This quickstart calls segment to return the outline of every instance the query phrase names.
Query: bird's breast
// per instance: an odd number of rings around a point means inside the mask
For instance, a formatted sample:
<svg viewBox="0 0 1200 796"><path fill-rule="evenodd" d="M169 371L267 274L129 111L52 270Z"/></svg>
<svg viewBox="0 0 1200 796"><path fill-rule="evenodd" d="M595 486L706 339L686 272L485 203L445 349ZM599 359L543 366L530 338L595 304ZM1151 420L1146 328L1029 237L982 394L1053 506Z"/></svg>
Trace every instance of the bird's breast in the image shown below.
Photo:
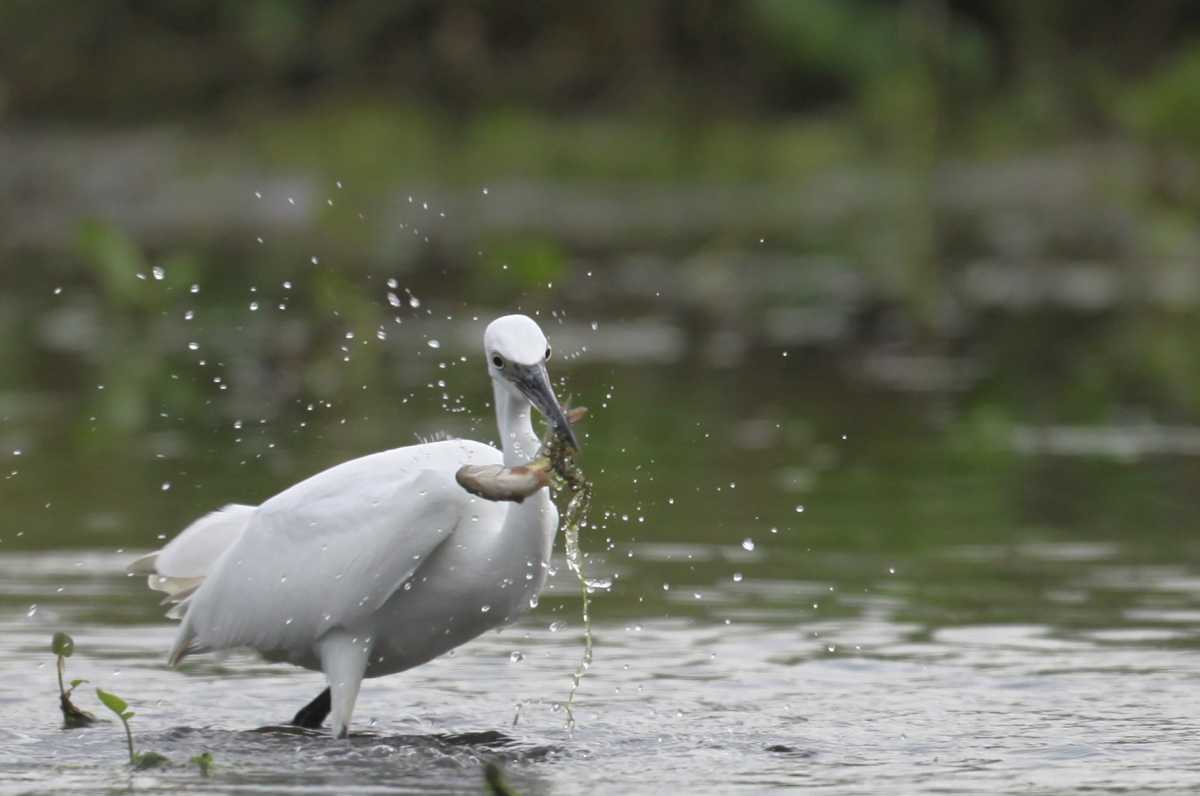
<svg viewBox="0 0 1200 796"><path fill-rule="evenodd" d="M543 491L519 506L512 503L499 521L469 520L438 548L391 597L372 618L370 631L376 649L367 673L372 677L404 670L426 662L491 629L516 621L536 605L538 596L546 580L557 515L548 496Z"/></svg>

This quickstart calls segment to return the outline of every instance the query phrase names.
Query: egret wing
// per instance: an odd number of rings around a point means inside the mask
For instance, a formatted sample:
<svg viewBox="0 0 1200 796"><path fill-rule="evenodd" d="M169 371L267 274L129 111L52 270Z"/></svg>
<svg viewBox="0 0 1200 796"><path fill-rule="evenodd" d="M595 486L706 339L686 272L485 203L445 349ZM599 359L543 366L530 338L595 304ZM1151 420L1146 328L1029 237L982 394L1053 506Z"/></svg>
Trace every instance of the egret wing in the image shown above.
<svg viewBox="0 0 1200 796"><path fill-rule="evenodd" d="M500 459L499 451L479 443L455 440L386 451L336 466L291 488L263 503L190 600L173 659L197 650L247 646L266 652L304 649L335 625L353 629L374 613L471 514L494 510L485 502L471 497L455 482L454 474L463 464L488 464Z"/></svg>
<svg viewBox="0 0 1200 796"><path fill-rule="evenodd" d="M127 573L147 576L150 588L167 593L166 602L179 602L198 587L220 556L240 536L256 507L236 504L230 504L195 521L160 550L141 557L126 567Z"/></svg>

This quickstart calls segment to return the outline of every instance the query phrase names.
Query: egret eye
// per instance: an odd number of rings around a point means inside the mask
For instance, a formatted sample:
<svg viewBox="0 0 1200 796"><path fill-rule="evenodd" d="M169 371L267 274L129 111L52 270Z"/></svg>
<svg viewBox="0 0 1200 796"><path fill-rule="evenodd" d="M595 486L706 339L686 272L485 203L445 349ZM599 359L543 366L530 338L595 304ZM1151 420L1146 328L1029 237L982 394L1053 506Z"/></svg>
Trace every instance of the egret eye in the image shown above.
<svg viewBox="0 0 1200 796"><path fill-rule="evenodd" d="M545 352L544 356L544 360L550 360L552 353L552 348L548 345Z"/></svg>
<svg viewBox="0 0 1200 796"><path fill-rule="evenodd" d="M493 365L497 368L503 368L505 364L504 358L497 354L493 354L492 359Z"/></svg>

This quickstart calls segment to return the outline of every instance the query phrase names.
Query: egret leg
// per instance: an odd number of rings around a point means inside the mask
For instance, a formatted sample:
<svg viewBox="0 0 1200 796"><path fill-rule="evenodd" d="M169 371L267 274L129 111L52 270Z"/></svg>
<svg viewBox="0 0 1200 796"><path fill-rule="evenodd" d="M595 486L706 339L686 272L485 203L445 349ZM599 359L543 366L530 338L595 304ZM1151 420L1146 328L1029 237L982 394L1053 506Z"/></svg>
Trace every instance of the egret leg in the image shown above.
<svg viewBox="0 0 1200 796"><path fill-rule="evenodd" d="M345 630L337 629L326 634L319 643L319 651L323 669L328 682L331 695L332 733L335 738L346 738L351 717L370 654L370 644L368 639L356 636Z"/></svg>
<svg viewBox="0 0 1200 796"><path fill-rule="evenodd" d="M299 711L298 711L290 723L294 726L310 729L320 729L331 710L331 688L326 688L314 699Z"/></svg>

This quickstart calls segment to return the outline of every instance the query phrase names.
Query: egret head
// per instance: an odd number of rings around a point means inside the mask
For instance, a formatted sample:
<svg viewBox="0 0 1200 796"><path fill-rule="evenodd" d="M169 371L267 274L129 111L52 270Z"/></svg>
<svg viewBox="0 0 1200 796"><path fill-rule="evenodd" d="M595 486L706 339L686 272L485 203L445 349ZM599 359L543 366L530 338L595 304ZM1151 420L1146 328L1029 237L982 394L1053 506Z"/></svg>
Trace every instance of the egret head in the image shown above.
<svg viewBox="0 0 1200 796"><path fill-rule="evenodd" d="M489 371L494 381L527 400L544 415L557 430L564 435L573 448L578 449L577 442L569 423L552 389L545 364L551 353L547 339L535 321L524 315L508 315L496 319L488 326L484 336L484 345Z"/></svg>

